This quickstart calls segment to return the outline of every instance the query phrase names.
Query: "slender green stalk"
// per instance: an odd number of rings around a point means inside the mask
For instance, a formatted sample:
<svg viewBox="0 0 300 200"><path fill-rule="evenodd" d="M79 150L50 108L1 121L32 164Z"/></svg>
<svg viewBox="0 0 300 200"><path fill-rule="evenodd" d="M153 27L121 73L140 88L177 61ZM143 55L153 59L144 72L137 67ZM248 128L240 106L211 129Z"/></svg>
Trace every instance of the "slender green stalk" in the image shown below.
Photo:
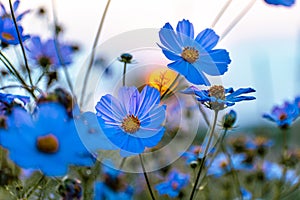
<svg viewBox="0 0 300 200"><path fill-rule="evenodd" d="M143 172L147 185L149 191L151 196L152 200L155 200L154 194L153 194L149 180L147 174L147 172L146 172L143 160L141 154L139 154L139 156Z"/></svg>
<svg viewBox="0 0 300 200"><path fill-rule="evenodd" d="M202 159L201 160L200 166L199 170L197 174L196 180L193 187L190 197L190 200L192 200L194 197L196 190L200 177L205 161L205 160L207 156L208 150L213 137L216 125L218 115L218 111L216 110L214 114L214 118L210 133L209 132L209 137L208 142L206 146L204 151L204 155Z"/></svg>
<svg viewBox="0 0 300 200"><path fill-rule="evenodd" d="M216 17L213 22L211 27L214 28L215 26L223 15L232 2L232 0L228 0L224 6L223 6L221 10Z"/></svg>
<svg viewBox="0 0 300 200"><path fill-rule="evenodd" d="M175 84L180 76L180 74L177 74L176 78L175 78L171 84L161 96L160 99L161 100L164 98L171 89L173 87L174 87Z"/></svg>
<svg viewBox="0 0 300 200"><path fill-rule="evenodd" d="M232 184L236 186L237 193L240 197L239 199L243 200L243 196L242 193L240 189L241 188L239 179L238 178L236 171L234 168L232 160L230 155L225 147L223 143L221 143L221 148L223 152L226 156L229 163L229 166L231 170L232 178L235 184Z"/></svg>
<svg viewBox="0 0 300 200"><path fill-rule="evenodd" d="M31 188L27 194L25 194L25 198L27 199L33 194L36 189L42 182L46 177L42 174L41 173L41 177L35 185Z"/></svg>
<svg viewBox="0 0 300 200"><path fill-rule="evenodd" d="M84 79L83 83L83 87L81 92L80 103L80 107L82 107L85 95L86 89L87 83L88 85L88 79L93 65L96 48L102 29L106 16L111 0L108 0L104 11L98 28L94 42L92 47L91 56Z"/></svg>
<svg viewBox="0 0 300 200"><path fill-rule="evenodd" d="M240 13L230 24L225 30L222 34L220 38L220 41L226 37L227 35L238 23L250 10L253 6L255 4L256 0L251 0L251 1Z"/></svg>
<svg viewBox="0 0 300 200"><path fill-rule="evenodd" d="M58 21L56 12L55 8L56 8L55 4L55 0L52 0L52 10L54 22L54 42L55 48L60 64L62 65L63 71L65 75L67 82L68 85L74 97L74 92L71 80L70 75L64 63L63 57L62 57L59 45L58 36L58 32L56 30L57 24L58 26Z"/></svg>
<svg viewBox="0 0 300 200"><path fill-rule="evenodd" d="M126 76L126 72L127 62L124 62L123 76L123 86L125 86Z"/></svg>
<svg viewBox="0 0 300 200"><path fill-rule="evenodd" d="M31 87L32 85L33 87L33 84L31 76L30 69L28 64L27 57L26 55L24 46L22 40L20 32L18 28L18 26L15 16L11 0L9 0L10 9L12 18L14 23L15 28L17 32L18 38L20 45L24 60L25 67L27 71Z"/></svg>
<svg viewBox="0 0 300 200"><path fill-rule="evenodd" d="M122 158L119 168L119 170L123 170L122 169L126 161L126 157Z"/></svg>

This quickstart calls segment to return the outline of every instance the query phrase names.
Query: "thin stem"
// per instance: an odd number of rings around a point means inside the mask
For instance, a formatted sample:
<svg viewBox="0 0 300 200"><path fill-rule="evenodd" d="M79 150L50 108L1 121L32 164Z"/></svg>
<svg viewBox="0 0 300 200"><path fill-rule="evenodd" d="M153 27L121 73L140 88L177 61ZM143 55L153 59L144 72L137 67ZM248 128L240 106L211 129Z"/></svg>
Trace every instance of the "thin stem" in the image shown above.
<svg viewBox="0 0 300 200"><path fill-rule="evenodd" d="M22 88L26 90L27 91L37 90L40 94L44 94L42 90L36 87L34 87L30 88L29 86L17 85L11 85L7 86L4 86L0 88L0 90L3 90L11 88Z"/></svg>
<svg viewBox="0 0 300 200"><path fill-rule="evenodd" d="M42 174L41 173L41 177L37 183L31 188L27 194L25 194L25 198L28 198L32 195L35 190L41 183L46 177Z"/></svg>
<svg viewBox="0 0 300 200"><path fill-rule="evenodd" d="M120 164L119 169L120 171L122 169L126 161L126 157L125 157L123 158L122 159L122 160Z"/></svg>
<svg viewBox="0 0 300 200"><path fill-rule="evenodd" d="M24 60L25 67L27 71L31 87L32 85L33 87L33 84L31 76L30 69L28 63L27 58L24 47L21 36L15 16L13 8L11 1L12 0L9 0L10 9L12 18L14 23L15 28L17 32L18 38L20 45Z"/></svg>
<svg viewBox="0 0 300 200"><path fill-rule="evenodd" d="M251 1L240 13L230 24L225 30L221 36L220 39L220 41L226 37L227 35L238 23L250 10L253 6L255 4L256 0L251 0Z"/></svg>
<svg viewBox="0 0 300 200"><path fill-rule="evenodd" d="M81 93L80 103L80 107L82 107L86 90L86 88L88 81L89 76L93 65L96 48L100 36L107 12L110 4L111 0L108 0L100 22L92 48L91 56L84 79L83 83L83 87Z"/></svg>
<svg viewBox="0 0 300 200"><path fill-rule="evenodd" d="M204 151L204 155L202 159L201 160L200 168L199 169L194 186L193 187L190 197L190 200L192 200L195 194L198 183L200 178L201 172L203 168L207 154L210 144L212 140L212 136L213 137L216 124L217 120L218 113L217 109L214 114L214 118L211 130L209 134L209 137L208 142L206 146Z"/></svg>
<svg viewBox="0 0 300 200"><path fill-rule="evenodd" d="M215 26L223 15L229 6L232 2L232 0L228 0L224 6L223 6L221 10L216 17L213 22L211 27L214 28Z"/></svg>
<svg viewBox="0 0 300 200"><path fill-rule="evenodd" d="M60 64L62 65L63 71L65 75L67 82L68 85L74 97L74 93L72 84L70 76L66 67L64 63L63 56L62 58L61 52L59 46L58 36L58 32L56 30L56 26L57 28L58 22L57 15L55 11L56 6L55 5L55 0L52 0L52 9L54 24L54 42L55 48Z"/></svg>
<svg viewBox="0 0 300 200"><path fill-rule="evenodd" d="M143 172L147 185L149 191L151 196L152 200L155 200L154 194L153 194L149 180L147 175L143 161L141 154L139 154L139 156Z"/></svg>
<svg viewBox="0 0 300 200"><path fill-rule="evenodd" d="M126 72L126 70L127 62L124 62L123 76L123 86L125 86Z"/></svg>
<svg viewBox="0 0 300 200"><path fill-rule="evenodd" d="M221 148L223 152L226 156L228 161L229 161L229 165L230 167L233 180L235 182L234 186L235 185L237 190L237 194L239 194L240 195L240 199L243 199L243 197L242 193L240 189L241 188L240 186L240 182L237 175L236 171L235 171L231 157L224 145L225 144L221 143Z"/></svg>
<svg viewBox="0 0 300 200"><path fill-rule="evenodd" d="M204 120L208 127L210 126L210 121L209 123L208 116L206 114L204 109L203 108L202 104L199 103L198 106L199 104L199 110L204 119Z"/></svg>
<svg viewBox="0 0 300 200"><path fill-rule="evenodd" d="M161 96L160 99L161 100L164 98L171 89L173 87L174 87L175 84L180 76L180 74L177 74L176 78L175 78L171 84Z"/></svg>

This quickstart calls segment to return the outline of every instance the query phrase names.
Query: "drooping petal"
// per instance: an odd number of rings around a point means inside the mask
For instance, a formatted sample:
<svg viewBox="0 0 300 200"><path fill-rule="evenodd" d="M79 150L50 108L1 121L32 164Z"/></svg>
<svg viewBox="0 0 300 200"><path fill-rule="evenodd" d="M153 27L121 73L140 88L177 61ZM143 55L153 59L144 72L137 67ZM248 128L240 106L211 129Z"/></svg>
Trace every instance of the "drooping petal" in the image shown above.
<svg viewBox="0 0 300 200"><path fill-rule="evenodd" d="M188 73L188 64L190 63L188 63L182 59L169 64L168 65L169 68L174 70L184 76L186 76Z"/></svg>
<svg viewBox="0 0 300 200"><path fill-rule="evenodd" d="M166 23L162 29L160 29L159 34L160 40L163 45L168 49L171 51L175 51L173 52L177 54L181 53L182 46L178 38L178 37L174 31L172 27L169 23Z"/></svg>
<svg viewBox="0 0 300 200"><path fill-rule="evenodd" d="M196 69L192 64L187 63L188 72L186 76L185 77L188 81L194 84L199 85L203 85L210 86L210 82L209 81L201 71Z"/></svg>
<svg viewBox="0 0 300 200"><path fill-rule="evenodd" d="M186 39L186 37L188 37L192 39L194 39L194 29L193 24L188 21L190 20L187 20L183 19L183 20L178 22L176 29L176 31L180 34L177 34L178 37L181 42L182 45Z"/></svg>

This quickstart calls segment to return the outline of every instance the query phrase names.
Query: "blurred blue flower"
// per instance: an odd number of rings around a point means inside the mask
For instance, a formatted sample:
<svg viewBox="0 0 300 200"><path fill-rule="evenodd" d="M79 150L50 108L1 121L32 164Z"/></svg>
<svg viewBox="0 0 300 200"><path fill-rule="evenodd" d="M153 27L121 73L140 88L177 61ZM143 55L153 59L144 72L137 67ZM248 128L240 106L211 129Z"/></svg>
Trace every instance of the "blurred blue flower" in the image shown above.
<svg viewBox="0 0 300 200"><path fill-rule="evenodd" d="M9 45L15 45L19 44L19 41L17 32L13 21L9 18L3 18L5 19L0 18L0 36L1 44L3 47ZM31 36L28 35L24 35L23 32L23 27L19 25L18 26L22 42L26 40Z"/></svg>
<svg viewBox="0 0 300 200"><path fill-rule="evenodd" d="M112 199L113 200L128 200L133 198L134 191L132 187L124 183L123 174L122 172L118 170L113 168L114 167L109 159L107 164L107 161L103 166L102 164L103 181L95 183L95 187L94 200Z"/></svg>
<svg viewBox="0 0 300 200"><path fill-rule="evenodd" d="M181 92L187 94L192 94L196 95L196 99L207 107L213 110L221 110L227 107L232 106L237 102L243 101L246 100L252 100L256 99L255 97L251 96L240 96L241 94L245 94L255 92L255 90L251 88L241 88L235 91L234 92L233 88L224 89L224 87L219 85L215 85L210 87L210 89L206 90L200 90L196 87L192 86Z"/></svg>
<svg viewBox="0 0 300 200"><path fill-rule="evenodd" d="M25 106L28 102L29 104L30 99L29 97L20 95L16 95L10 94L0 93L0 115L3 114L5 114L10 109L14 106L13 104L17 101L19 101L22 102Z"/></svg>
<svg viewBox="0 0 300 200"><path fill-rule="evenodd" d="M190 147L188 151L184 152L182 155L182 157L186 159L186 163L189 165L193 162L197 162L199 157L199 153L200 153L202 149L201 146L197 145L194 145Z"/></svg>
<svg viewBox="0 0 300 200"><path fill-rule="evenodd" d="M170 172L171 173L167 176L167 180L166 181L156 185L155 188L158 191L159 195L164 195L164 194L168 195L173 198L178 197L181 191L184 187L188 185L189 181L189 177L190 178L188 174L184 174L177 171L178 170L174 170Z"/></svg>
<svg viewBox="0 0 300 200"><path fill-rule="evenodd" d="M213 162L212 163L208 169L207 175L212 175L216 177L219 177L231 171L232 170L230 164L230 163L227 157L224 153L219 153L213 161L209 160L208 160L207 164L211 162ZM252 166L245 163L244 162L246 158L246 156L242 154L232 154L234 155L230 155L231 163L232 161L232 166L234 169L235 170L248 170L252 169Z"/></svg>
<svg viewBox="0 0 300 200"><path fill-rule="evenodd" d="M222 127L225 129L229 129L233 127L234 123L235 123L237 118L237 113L233 110L231 110L223 116L222 123Z"/></svg>
<svg viewBox="0 0 300 200"><path fill-rule="evenodd" d="M123 87L119 89L118 99L109 94L102 97L96 106L97 114L100 125L104 133L108 138L120 151L122 157L143 153L146 147L152 147L156 146L163 136L165 129L162 125L165 119L166 105L160 106L160 94L158 90L146 85L140 94L136 87Z"/></svg>
<svg viewBox="0 0 300 200"><path fill-rule="evenodd" d="M249 191L244 188L240 188L240 189L242 196L242 200L251 200L252 199L252 195Z"/></svg>
<svg viewBox="0 0 300 200"><path fill-rule="evenodd" d="M13 10L17 21L20 21L24 16L30 12L30 10L27 10L21 13L18 13L19 3L20 5L20 0L16 0L13 4ZM11 18L11 13L7 11L5 7L2 3L1 1L0 3L0 17L4 19L5 18Z"/></svg>
<svg viewBox="0 0 300 200"><path fill-rule="evenodd" d="M299 115L299 111L298 106L294 103L286 102L281 106L274 106L271 112L271 114L263 114L263 117L270 120L271 121L275 122L280 128L285 129L289 127L292 123Z"/></svg>
<svg viewBox="0 0 300 200"><path fill-rule="evenodd" d="M94 160L90 154L82 144L77 132L73 119L70 119L64 107L57 103L44 103L39 105L33 117L23 109L18 108L14 108L7 119L8 128L7 131L1 131L0 136L1 145L8 149L10 158L12 160L18 165L23 168L40 169L46 176L61 176L66 174L69 165L92 165Z"/></svg>
<svg viewBox="0 0 300 200"><path fill-rule="evenodd" d="M266 161L263 163L262 170L264 173L267 180L278 180L282 179L283 173L283 169L279 164L268 161ZM295 170L288 169L286 172L285 177L285 182L290 184L293 185L299 182L300 179Z"/></svg>
<svg viewBox="0 0 300 200"><path fill-rule="evenodd" d="M42 42L40 37L36 36L35 36L30 39L30 41L26 47L27 53L28 51L28 56L38 65L45 68L51 67L55 69L56 69L63 65L68 65L72 63L72 60L73 50L71 45L59 44L56 46L55 42L53 39L49 39L46 41ZM60 61L59 54L62 59L62 62ZM58 46L59 48L59 52L57 52Z"/></svg>
<svg viewBox="0 0 300 200"><path fill-rule="evenodd" d="M159 45L159 46L166 57L174 62L168 64L168 67L176 71L182 75L190 82L194 84L201 85L210 85L209 81L206 77L204 73L208 74L212 76L218 76L224 74L228 69L228 65L231 61L229 57L229 53L224 49L212 49L218 44L219 36L211 29L206 29L199 33L194 40L194 28L192 23L184 19L178 22L175 32L170 24L167 22L159 32L160 40L163 46Z"/></svg>
<svg viewBox="0 0 300 200"><path fill-rule="evenodd" d="M263 0L267 3L273 5L280 5L288 7L291 7L293 4L294 6L295 0Z"/></svg>

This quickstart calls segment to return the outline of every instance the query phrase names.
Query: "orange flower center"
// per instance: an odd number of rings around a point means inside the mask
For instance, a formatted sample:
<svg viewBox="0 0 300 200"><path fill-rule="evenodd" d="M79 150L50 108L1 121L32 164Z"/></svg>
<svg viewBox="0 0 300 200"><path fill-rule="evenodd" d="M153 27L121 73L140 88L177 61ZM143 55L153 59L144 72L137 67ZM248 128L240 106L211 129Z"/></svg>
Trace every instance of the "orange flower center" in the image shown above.
<svg viewBox="0 0 300 200"><path fill-rule="evenodd" d="M9 33L4 32L1 34L2 38L3 38L7 40L14 40L15 38Z"/></svg>
<svg viewBox="0 0 300 200"><path fill-rule="evenodd" d="M140 126L140 122L138 118L136 116L132 115L129 115L123 119L121 127L122 127L124 131L131 134L134 133L139 130Z"/></svg>
<svg viewBox="0 0 300 200"><path fill-rule="evenodd" d="M186 61L192 64L193 63L199 58L199 54L198 50L194 49L196 48L190 47L185 47L182 52L181 55L182 58Z"/></svg>
<svg viewBox="0 0 300 200"><path fill-rule="evenodd" d="M283 114L279 115L279 120L283 121L283 120L287 119L287 114L285 113L281 113Z"/></svg>
<svg viewBox="0 0 300 200"><path fill-rule="evenodd" d="M53 134L49 134L47 135L38 137L37 140L37 144L36 144L39 151L41 152L50 154L55 153L58 151L59 145L58 139Z"/></svg>

